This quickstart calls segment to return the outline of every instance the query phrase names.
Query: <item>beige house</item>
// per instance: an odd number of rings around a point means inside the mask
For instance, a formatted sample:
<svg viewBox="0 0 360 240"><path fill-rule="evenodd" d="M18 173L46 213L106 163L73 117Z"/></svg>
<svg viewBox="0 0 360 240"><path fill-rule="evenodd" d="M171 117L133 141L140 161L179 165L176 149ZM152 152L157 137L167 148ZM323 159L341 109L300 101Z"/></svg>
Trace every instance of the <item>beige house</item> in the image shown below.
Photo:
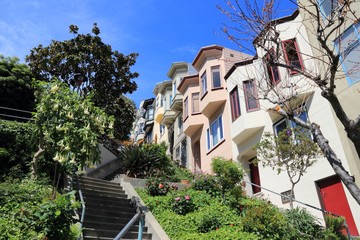
<svg viewBox="0 0 360 240"><path fill-rule="evenodd" d="M273 46L269 45L269 52L262 49L257 49L257 57L251 60L238 62L233 67L225 76L229 93L228 105L231 110L231 138L233 142L233 158L241 162L248 171L245 180L256 185L247 184L246 189L249 195L261 195L282 208L289 208L289 202L284 198L269 191L262 190L255 185L286 195L290 192L291 184L286 173L277 174L271 167L255 166L250 162L256 155L254 147L261 139L265 131L275 134L286 128L292 128L297 125L275 113L267 111L276 105L264 100L259 100L269 88L264 85L270 82L272 86L272 91L266 93L269 99L275 91L274 98L284 98L284 105L291 105L295 108L301 109L299 117L304 120L319 124L324 135L328 138L331 145L339 158L343 160L342 164L346 169L350 169L350 162L347 157L347 149L343 145L341 133L333 130L337 128L337 119L326 99L321 96L321 91L307 79L296 72L278 67L269 67L266 62ZM351 233L357 236L360 225L360 215L359 206L336 175L326 159L322 158L309 168L295 188L294 198L300 201L345 217ZM302 22L302 17L297 10L290 16L276 20L276 28L280 34L279 38L283 46L292 45L291 49L297 51L288 51L286 47L282 48L282 52L279 61L286 61L291 58L298 66L311 72L319 71L313 59L313 50L309 44L308 32ZM320 219L324 219L324 214L312 208L307 208L312 214ZM304 207L304 205L295 202L295 206Z"/></svg>
<svg viewBox="0 0 360 240"><path fill-rule="evenodd" d="M356 119L360 114L360 108L354 106L354 103L360 102L360 60L359 56L360 50L360 23L358 20L360 17L360 1L338 1L324 0L319 2L318 7L322 26L325 26L330 20L336 22L331 26L336 26L339 20L339 16L338 11L343 8L346 13L341 13L344 17L344 24L330 35L327 46L335 52L340 51L340 59L341 65L337 70L338 73L335 80L336 87L335 92L344 110L350 119ZM317 22L312 15L317 12L315 7L311 4L309 0L298 0L299 4L308 6L305 10L300 8L300 13L302 16L304 24L309 35L309 40L315 57L320 60L315 62L321 74L324 76L328 67L324 64L329 61L316 38ZM336 129L339 133L341 137L342 146L345 150L345 157L348 161L351 174L355 177L356 184L360 187L360 159L353 144L348 138L343 125L336 119ZM325 28L326 35L332 29ZM343 6L348 3L351 2L350 6ZM334 111L332 115L336 118Z"/></svg>

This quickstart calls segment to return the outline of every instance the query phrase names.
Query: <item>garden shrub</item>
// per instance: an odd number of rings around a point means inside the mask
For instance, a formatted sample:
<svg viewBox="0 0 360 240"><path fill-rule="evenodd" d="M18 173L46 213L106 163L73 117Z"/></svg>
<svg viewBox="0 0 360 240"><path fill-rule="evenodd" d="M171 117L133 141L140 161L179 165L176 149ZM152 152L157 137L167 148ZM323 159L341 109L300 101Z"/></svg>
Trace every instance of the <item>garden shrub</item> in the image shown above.
<svg viewBox="0 0 360 240"><path fill-rule="evenodd" d="M343 217L336 217L329 215L328 214L325 218L326 226L326 230L324 231L325 239L334 240L345 240L349 238L343 234L343 231L345 231L344 222L345 221Z"/></svg>
<svg viewBox="0 0 360 240"><path fill-rule="evenodd" d="M213 158L211 164L212 170L215 174L216 176L216 180L219 184L221 189L223 198L225 198L225 192L226 192L232 189L238 184L240 183L243 177L244 173L243 169L237 164L231 160L228 160L222 157L216 157L218 158Z"/></svg>
<svg viewBox="0 0 360 240"><path fill-rule="evenodd" d="M275 240L290 239L288 235L288 226L284 215L280 212L278 208L272 205L272 204L260 199L250 199L252 200L243 201L244 210L243 210L241 223L243 227L246 232L254 233L261 239L271 239Z"/></svg>
<svg viewBox="0 0 360 240"><path fill-rule="evenodd" d="M221 193L220 187L218 183L216 181L215 176L214 176L207 174L200 174L196 176L193 183L192 184L192 188L196 190L205 191L211 195L214 196L219 196Z"/></svg>
<svg viewBox="0 0 360 240"><path fill-rule="evenodd" d="M162 178L148 178L145 185L149 195L152 196L163 196L167 194L170 189L170 185Z"/></svg>
<svg viewBox="0 0 360 240"><path fill-rule="evenodd" d="M12 121L0 120L0 161L1 165L0 172L0 181L4 181L6 179L12 179L16 178L20 179L25 177L29 173L30 169L30 164L32 160L32 155L34 151L31 140L32 133L34 128L30 123L25 123Z"/></svg>
<svg viewBox="0 0 360 240"><path fill-rule="evenodd" d="M76 239L75 228L71 225L74 221L72 218L76 204L73 200L73 194L65 195L58 194L54 201L47 198L52 195L52 186L43 182L24 179L22 182L8 182L0 183L0 226L1 232L0 239L70 239L68 240ZM60 233L64 233L62 236Z"/></svg>
<svg viewBox="0 0 360 240"><path fill-rule="evenodd" d="M322 233L323 228L319 223L316 218L304 209L296 208L290 210L286 210L285 215L286 220L289 225L289 229L293 231L288 232L290 236L291 239L295 239L299 236L301 236L303 240L308 239L323 239L323 231Z"/></svg>
<svg viewBox="0 0 360 240"><path fill-rule="evenodd" d="M166 175L173 175L173 169L171 168L172 164L170 158L166 154L167 146L163 143L161 144L152 144L134 145L124 146L119 153L119 157L122 162L122 168L126 175L130 177L135 177L140 178L157 176Z"/></svg>
<svg viewBox="0 0 360 240"><path fill-rule="evenodd" d="M170 173L173 173L170 175L168 175L168 180L172 182L179 182L182 180L191 180L194 178L193 174L189 169L178 166L173 163L172 162L171 171Z"/></svg>
<svg viewBox="0 0 360 240"><path fill-rule="evenodd" d="M184 215L195 210L195 206L193 202L191 197L188 195L184 195L186 196L179 196L174 199L172 206L172 210L176 213L180 215Z"/></svg>

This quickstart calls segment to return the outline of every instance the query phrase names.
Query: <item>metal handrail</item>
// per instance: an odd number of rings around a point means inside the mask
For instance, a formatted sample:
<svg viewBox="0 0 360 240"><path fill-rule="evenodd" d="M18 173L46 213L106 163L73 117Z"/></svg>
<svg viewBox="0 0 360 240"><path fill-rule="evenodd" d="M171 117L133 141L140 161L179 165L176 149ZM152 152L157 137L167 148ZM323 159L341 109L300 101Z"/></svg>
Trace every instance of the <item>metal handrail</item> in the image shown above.
<svg viewBox="0 0 360 240"><path fill-rule="evenodd" d="M80 237L79 235L78 240L82 239L82 235L83 235L82 231L84 222L84 219L86 211L86 207L84 199L82 192L81 187L79 183L79 180L76 174L74 172L73 178L71 179L75 178L77 186L80 199L82 209L81 213L80 224ZM73 185L73 181L72 180L72 185Z"/></svg>
<svg viewBox="0 0 360 240"><path fill-rule="evenodd" d="M142 209L142 204L141 206L139 198L133 196L130 202L134 204L137 210L137 212L134 216L125 226L118 234L114 239L114 240L118 240L122 238L134 224L138 219L139 221L138 240L142 240L142 237L145 217L144 213Z"/></svg>

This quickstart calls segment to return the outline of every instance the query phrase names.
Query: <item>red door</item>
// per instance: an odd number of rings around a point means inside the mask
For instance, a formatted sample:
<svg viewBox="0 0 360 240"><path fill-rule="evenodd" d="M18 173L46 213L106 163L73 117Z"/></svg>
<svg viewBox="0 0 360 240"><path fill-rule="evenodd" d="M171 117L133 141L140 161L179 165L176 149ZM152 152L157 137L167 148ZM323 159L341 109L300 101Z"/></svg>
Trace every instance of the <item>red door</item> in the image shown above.
<svg viewBox="0 0 360 240"><path fill-rule="evenodd" d="M318 188L319 186L320 195L323 205L323 207L325 210L344 217L348 226L351 235L358 236L358 231L356 226L347 200L345 194L343 187L341 182L337 176L334 176L317 182Z"/></svg>
<svg viewBox="0 0 360 240"><path fill-rule="evenodd" d="M253 194L257 193L261 191L261 188L259 187L258 186L261 186L260 177L259 173L258 166L253 163L249 163L250 172L251 182L252 183L256 184L257 186L254 185L252 185Z"/></svg>

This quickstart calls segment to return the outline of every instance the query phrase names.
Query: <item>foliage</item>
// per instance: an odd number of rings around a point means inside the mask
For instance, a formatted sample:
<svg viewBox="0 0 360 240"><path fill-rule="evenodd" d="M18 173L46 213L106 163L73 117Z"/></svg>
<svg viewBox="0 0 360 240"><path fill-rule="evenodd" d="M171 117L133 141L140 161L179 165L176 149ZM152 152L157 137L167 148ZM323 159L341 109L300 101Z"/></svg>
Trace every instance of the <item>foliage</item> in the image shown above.
<svg viewBox="0 0 360 240"><path fill-rule="evenodd" d="M243 210L243 215L241 223L245 231L254 233L261 239L288 239L288 229L286 220L283 214L279 210L278 208L267 202L263 200L257 199L251 199L251 201L247 200L243 202L244 209Z"/></svg>
<svg viewBox="0 0 360 240"><path fill-rule="evenodd" d="M191 171L189 169L181 167L172 163L172 169L173 174L168 176L169 181L175 182L179 182L182 180L192 180L194 176L193 175Z"/></svg>
<svg viewBox="0 0 360 240"><path fill-rule="evenodd" d="M192 187L196 190L205 191L208 193L212 196L219 196L220 194L221 193L219 184L216 181L216 177L212 175L206 174L197 174L195 177L193 184L192 182Z"/></svg>
<svg viewBox="0 0 360 240"><path fill-rule="evenodd" d="M146 182L146 188L149 195L154 196L163 196L167 194L170 189L170 185L162 178L148 178Z"/></svg>
<svg viewBox="0 0 360 240"><path fill-rule="evenodd" d="M15 57L5 57L0 54L0 106L3 107L12 108L21 110L32 111L34 110L35 97L34 96L34 89L32 85L32 76L31 72L29 68L26 64L19 63L19 59ZM16 112L5 109L1 109L1 112L6 114L29 118L30 118L32 114L20 112Z"/></svg>
<svg viewBox="0 0 360 240"><path fill-rule="evenodd" d="M0 224L1 234L0 239L57 239L64 239L75 240L76 236L74 227L68 228L69 224L68 222L58 221L59 217L62 217L67 214L73 213L75 207L74 202L68 202L68 195L62 195L58 194L57 198L53 202L53 208L43 207L50 204L47 201L52 192L52 187L45 182L37 180L38 181L30 181L25 179L20 182L8 182L0 183L0 213ZM51 229L54 231L65 231L69 234L67 238L50 238L51 231L45 229ZM42 220L37 216L40 212L43 218ZM55 216L56 214L57 218L52 218L49 216ZM66 218L72 222L74 221L70 218ZM60 219L65 220L65 217ZM60 210L62 212L58 214Z"/></svg>
<svg viewBox="0 0 360 240"><path fill-rule="evenodd" d="M82 34L78 33L79 28L74 25L70 25L70 33L75 34L72 39L60 41L53 40L48 46L44 46L40 45L32 49L30 53L26 58L31 70L37 79L49 81L55 77L85 94L92 92L92 98L96 106L103 108L108 115L114 115L116 118L114 127L116 131L115 136L120 139L125 139L130 131L131 125L134 115L134 107L130 101L122 95L127 93L131 93L137 89L137 85L133 79L138 77L138 73L129 70L135 64L138 54L132 53L125 55L117 51L114 51L110 45L104 43L100 37L100 30L95 22L92 30L92 34ZM80 76L84 77L83 82L76 79Z"/></svg>
<svg viewBox="0 0 360 240"><path fill-rule="evenodd" d="M294 128L292 129L288 128L280 132L275 136L268 132L265 132L261 141L256 145L257 157L264 167L269 166L279 174L284 171L286 172L292 185L290 197L294 195L294 186L300 181L302 176L306 173L307 169L313 165L316 161L316 159L320 153L316 143L311 138L310 134L307 130L300 128ZM292 209L292 199L290 199L290 205Z"/></svg>
<svg viewBox="0 0 360 240"><path fill-rule="evenodd" d="M308 239L310 240L315 238L316 239L328 239L323 237L323 228L314 216L313 216L304 209L296 208L290 210L286 210L285 215L286 220L288 223L291 230L293 231L289 231L290 236L291 235L290 239L296 239L299 235L304 240Z"/></svg>
<svg viewBox="0 0 360 240"><path fill-rule="evenodd" d="M100 157L100 151L98 145L98 137L104 134L112 135L113 118L108 116L99 108L92 103L90 97L83 98L76 93L70 90L67 85L56 80L49 83L41 83L39 86L39 91L37 95L37 102L36 112L33 117L36 128L35 134L39 148L38 152L34 155L33 171L36 175L38 158L46 151L51 154L54 160L60 163L63 168L68 171L73 170L74 167L81 168L86 165L91 165L99 161Z"/></svg>
<svg viewBox="0 0 360 240"><path fill-rule="evenodd" d="M162 176L173 175L171 162L170 158L166 154L166 146L163 142L162 144L153 144L133 145L125 146L121 149L119 153L119 157L122 161L122 167L127 176L132 177L141 177Z"/></svg>
<svg viewBox="0 0 360 240"><path fill-rule="evenodd" d="M325 218L326 226L325 235L326 239L333 240L345 240L349 238L343 234L344 229L345 231L344 223L345 221L343 217L334 217L330 215L327 215Z"/></svg>
<svg viewBox="0 0 360 240"><path fill-rule="evenodd" d="M72 235L71 231L71 227L76 221L74 217L74 212L79 206L79 202L75 202L75 192L70 192L66 194L57 194L56 199L48 199L43 202L38 208L34 214L35 220L37 221L36 230L42 233L50 239L69 239Z"/></svg>
<svg viewBox="0 0 360 240"><path fill-rule="evenodd" d="M175 198L174 199L172 207L172 210L176 213L180 215L184 215L195 210L195 206L193 202L191 197L188 195L184 195L186 196L179 196Z"/></svg>
<svg viewBox="0 0 360 240"><path fill-rule="evenodd" d="M234 188L237 184L239 184L242 179L244 172L242 168L234 162L232 160L228 160L221 157L217 157L217 158L212 159L211 165L212 169L216 176L216 180L220 186L222 193L222 194L225 199L225 192L230 190Z"/></svg>
<svg viewBox="0 0 360 240"><path fill-rule="evenodd" d="M31 140L32 133L34 129L33 125L29 123L21 123L12 121L0 120L0 162L2 167L0 169L0 181L4 181L6 179L22 178L29 172L29 168L32 156L33 149L32 145Z"/></svg>

